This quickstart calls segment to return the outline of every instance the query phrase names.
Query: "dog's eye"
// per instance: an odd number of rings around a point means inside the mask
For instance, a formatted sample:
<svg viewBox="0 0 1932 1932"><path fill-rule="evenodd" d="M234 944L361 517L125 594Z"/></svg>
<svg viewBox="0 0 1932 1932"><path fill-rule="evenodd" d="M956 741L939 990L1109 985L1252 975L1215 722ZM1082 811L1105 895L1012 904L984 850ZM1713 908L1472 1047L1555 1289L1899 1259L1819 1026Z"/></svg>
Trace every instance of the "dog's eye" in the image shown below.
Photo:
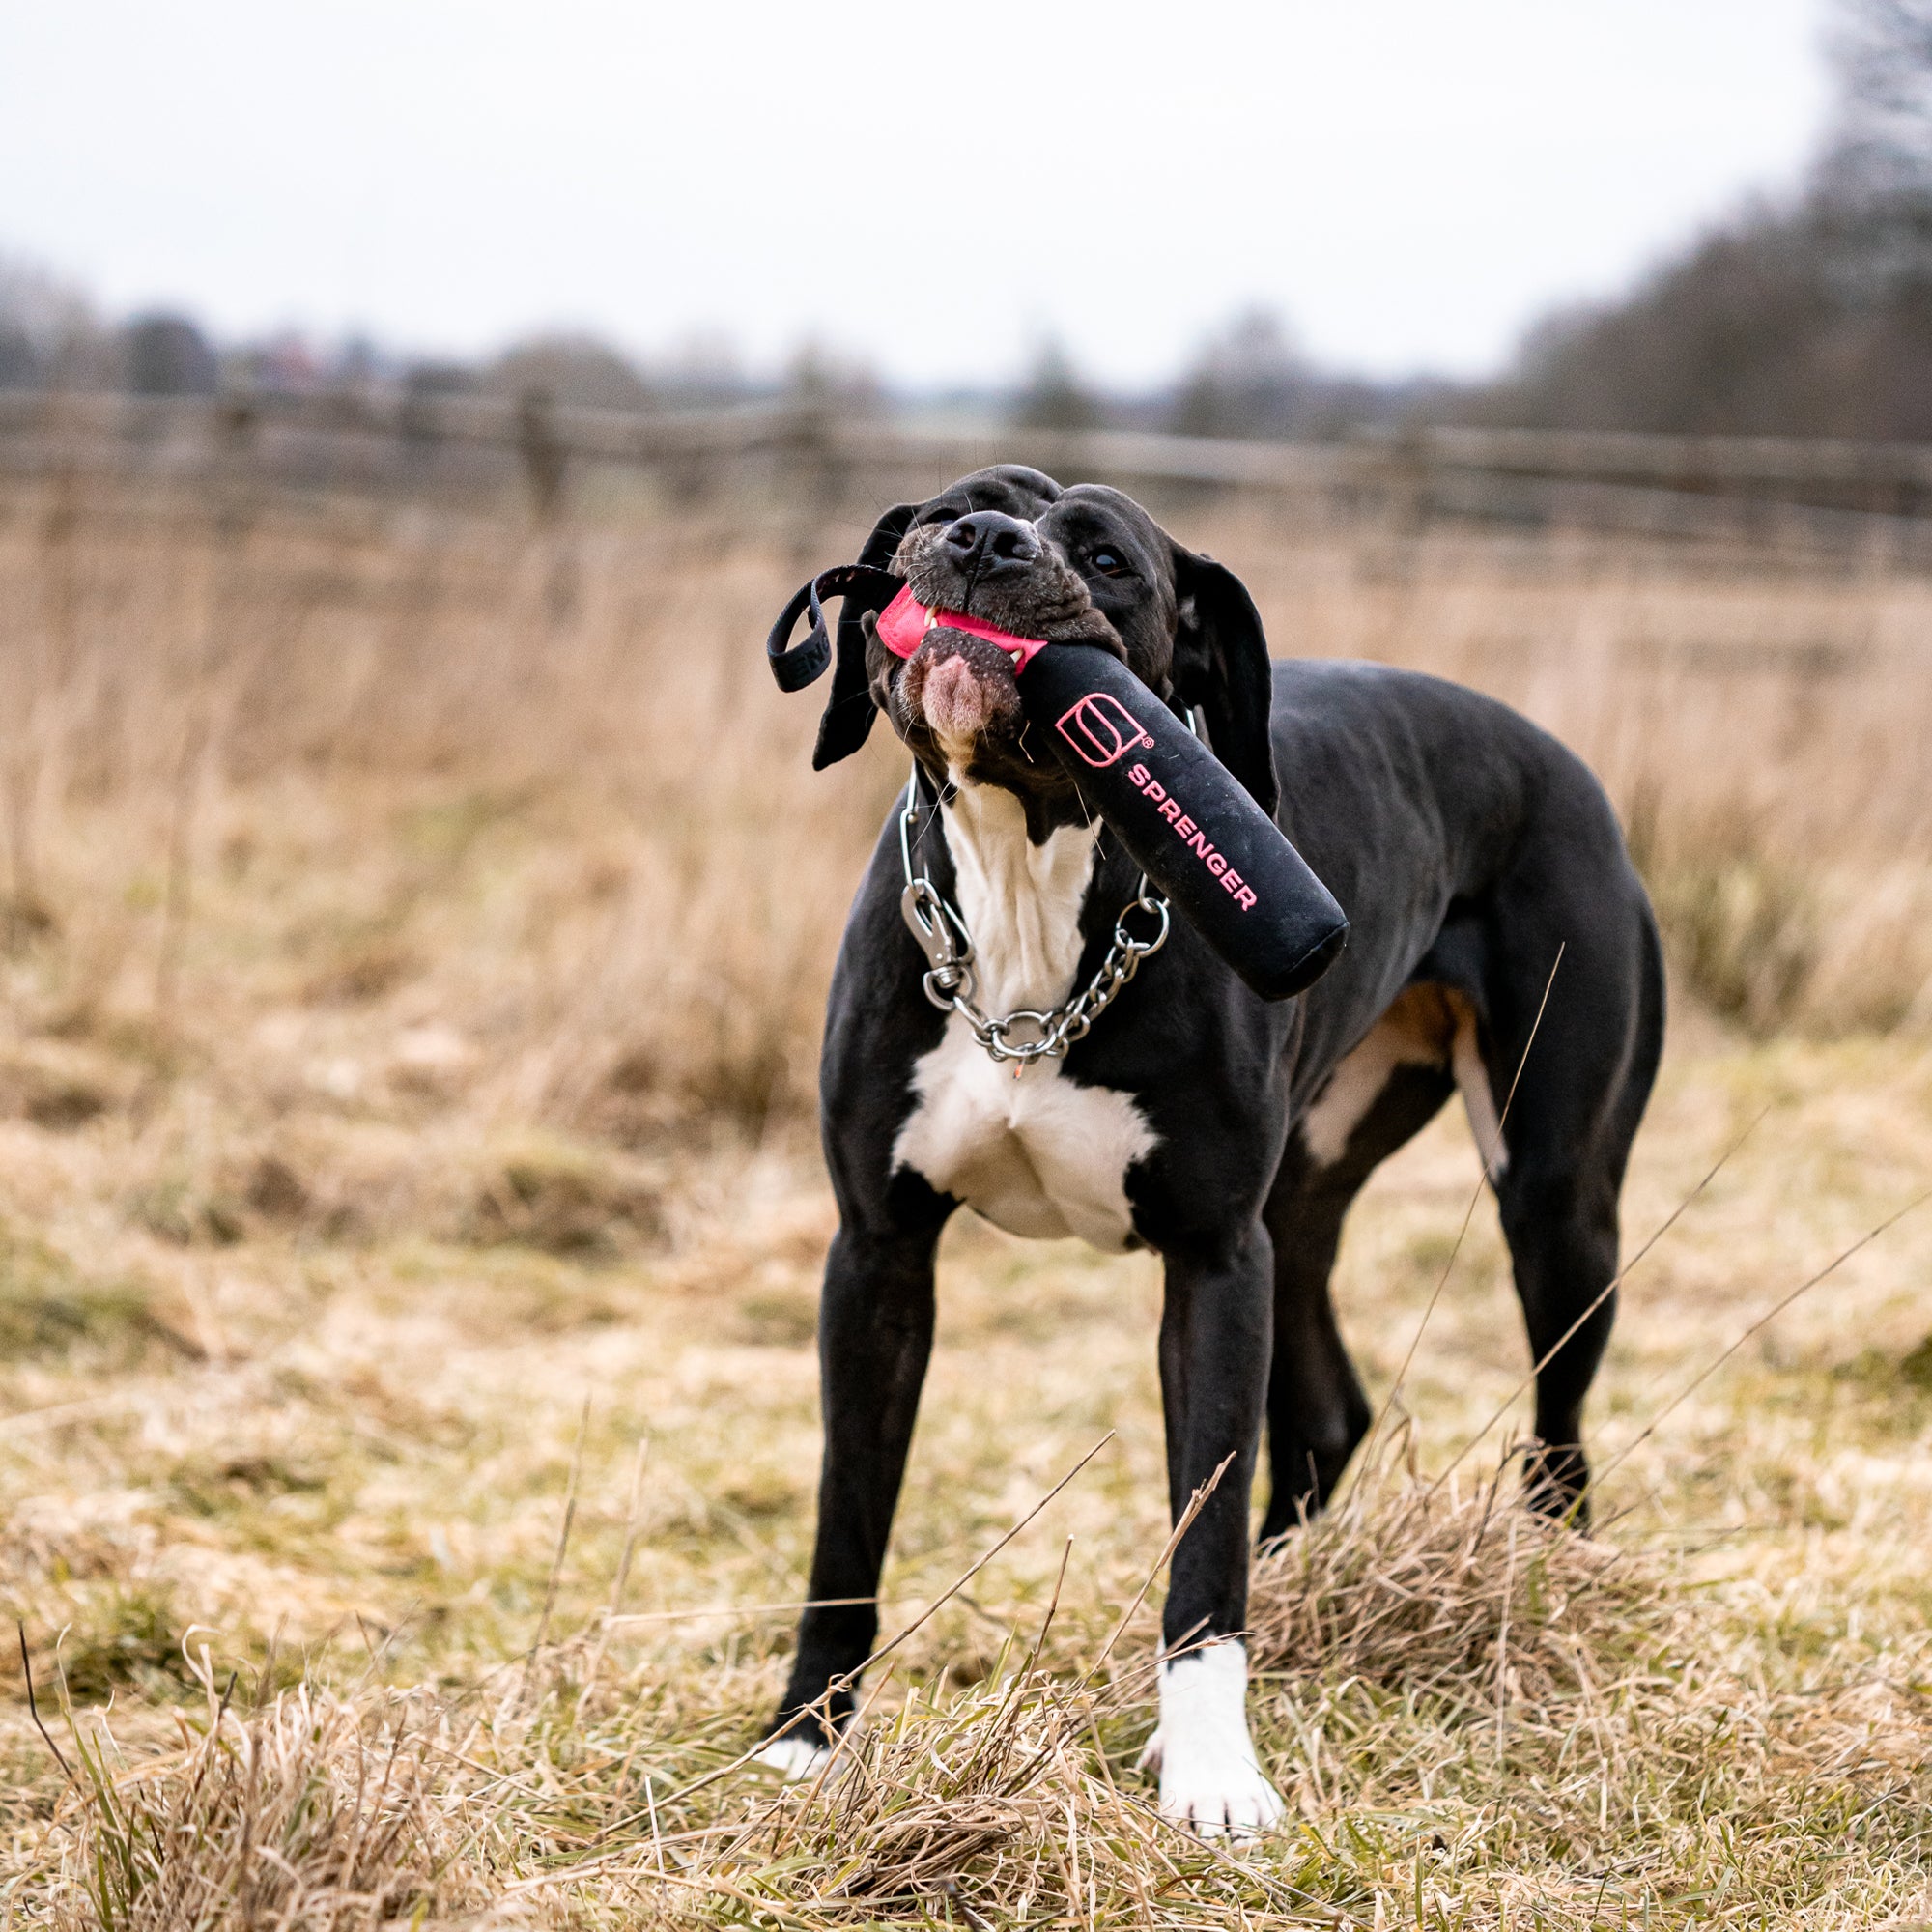
<svg viewBox="0 0 1932 1932"><path fill-rule="evenodd" d="M1131 574L1129 565L1119 553L1104 548L1092 553L1090 559L1092 566L1101 574L1110 577L1120 577Z"/></svg>

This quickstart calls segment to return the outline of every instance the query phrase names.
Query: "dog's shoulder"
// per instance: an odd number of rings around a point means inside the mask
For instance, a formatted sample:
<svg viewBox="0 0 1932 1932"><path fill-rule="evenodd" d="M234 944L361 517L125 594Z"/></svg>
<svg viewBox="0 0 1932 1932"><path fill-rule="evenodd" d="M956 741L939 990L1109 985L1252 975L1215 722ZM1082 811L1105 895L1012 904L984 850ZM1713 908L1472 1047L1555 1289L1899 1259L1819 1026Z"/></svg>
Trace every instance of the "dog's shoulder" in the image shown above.
<svg viewBox="0 0 1932 1932"><path fill-rule="evenodd" d="M1273 664L1271 736L1285 793L1298 794L1304 809L1318 790L1331 797L1368 785L1387 798L1391 789L1414 800L1456 801L1486 817L1518 814L1558 802L1602 799L1601 786L1585 763L1554 735L1496 697L1438 676L1363 660L1290 659Z"/></svg>
<svg viewBox="0 0 1932 1932"><path fill-rule="evenodd" d="M1405 734L1449 729L1466 733L1472 728L1507 741L1555 743L1538 726L1503 701L1440 676L1368 660L1293 658L1272 662L1273 722L1277 736L1285 729L1300 736L1398 730Z"/></svg>

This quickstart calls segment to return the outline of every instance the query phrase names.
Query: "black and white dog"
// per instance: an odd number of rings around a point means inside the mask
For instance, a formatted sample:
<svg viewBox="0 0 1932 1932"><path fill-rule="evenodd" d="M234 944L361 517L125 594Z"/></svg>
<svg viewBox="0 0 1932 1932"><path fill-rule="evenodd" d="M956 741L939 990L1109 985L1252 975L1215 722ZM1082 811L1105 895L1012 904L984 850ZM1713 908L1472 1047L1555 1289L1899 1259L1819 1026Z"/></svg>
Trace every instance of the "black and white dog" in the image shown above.
<svg viewBox="0 0 1932 1932"><path fill-rule="evenodd" d="M1179 712L1202 718L1213 752L1278 822L1349 914L1351 937L1338 963L1302 998L1264 1004L1176 917L1168 942L1064 1058L996 1063L966 1017L935 1009L900 902L915 863L962 919L980 1013L1053 1013L1094 978L1141 875L1051 757L1030 758L1011 665L992 643L938 629L905 660L884 649L871 615L846 625L814 764L852 753L883 711L914 757L913 826L888 821L849 918L830 1002L821 1076L823 1141L841 1219L825 1273L819 1333L826 1434L810 1598L868 1600L876 1593L934 1328L934 1246L961 1203L1014 1234L1158 1251L1166 1278L1159 1346L1172 1509L1234 1460L1175 1553L1164 1618L1157 1752L1162 1812L1204 1833L1264 1829L1282 1809L1249 1741L1244 1643L1252 1476L1265 1418L1272 1478L1262 1538L1278 1537L1328 1497L1371 1418L1330 1307L1328 1280L1347 1208L1369 1173L1460 1090L1498 1199L1537 1375L1531 1495L1547 1511L1577 1509L1586 1485L1580 1408L1612 1325L1617 1253L1619 1187L1662 1049L1664 981L1654 920L1605 793L1575 755L1502 704L1435 678L1364 663L1270 660L1255 605L1230 571L1179 546L1123 494L1000 466L882 518L861 561L894 568L920 602L1026 638L1102 644ZM814 1769L855 1704L850 1681L877 1635L872 1605L809 1608L765 1760L795 1776Z"/></svg>

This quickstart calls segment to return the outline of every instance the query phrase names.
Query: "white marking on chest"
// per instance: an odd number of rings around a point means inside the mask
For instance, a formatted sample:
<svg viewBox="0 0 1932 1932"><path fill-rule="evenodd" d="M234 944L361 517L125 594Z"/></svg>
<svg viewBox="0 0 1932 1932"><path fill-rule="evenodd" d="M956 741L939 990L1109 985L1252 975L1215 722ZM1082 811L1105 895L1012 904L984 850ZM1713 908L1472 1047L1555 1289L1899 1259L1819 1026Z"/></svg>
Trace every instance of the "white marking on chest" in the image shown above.
<svg viewBox="0 0 1932 1932"><path fill-rule="evenodd" d="M897 1136L894 1159L1014 1235L1048 1238L1076 1235L1102 1250L1120 1251L1134 1235L1123 1180L1128 1167L1152 1150L1156 1139L1128 1094L1067 1081L1058 1061L1036 1062L1015 1080L1013 1063L993 1063L955 1013L939 1045L917 1062L911 1081L919 1101ZM1028 839L1021 803L1000 786L965 786L943 813L960 909L975 948L976 999L981 1010L996 1017L1019 1009L1049 1010L1069 996L1083 946L1078 922L1095 859L1094 830L1065 826L1037 846Z"/></svg>

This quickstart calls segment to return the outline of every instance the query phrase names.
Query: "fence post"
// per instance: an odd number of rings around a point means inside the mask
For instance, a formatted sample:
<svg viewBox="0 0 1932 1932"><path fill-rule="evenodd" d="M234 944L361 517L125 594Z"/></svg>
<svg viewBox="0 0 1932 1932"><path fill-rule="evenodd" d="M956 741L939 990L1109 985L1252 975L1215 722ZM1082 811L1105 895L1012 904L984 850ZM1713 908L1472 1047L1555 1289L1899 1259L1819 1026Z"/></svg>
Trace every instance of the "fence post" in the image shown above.
<svg viewBox="0 0 1932 1932"><path fill-rule="evenodd" d="M543 570L542 603L546 617L553 628L565 622L576 609L579 588L577 561L562 527L570 450L556 424L554 396L548 389L534 384L522 390L517 402L515 435Z"/></svg>
<svg viewBox="0 0 1932 1932"><path fill-rule="evenodd" d="M516 442L534 521L541 530L557 523L562 511L568 467L568 449L556 427L554 398L548 389L533 385L520 392L516 410Z"/></svg>

